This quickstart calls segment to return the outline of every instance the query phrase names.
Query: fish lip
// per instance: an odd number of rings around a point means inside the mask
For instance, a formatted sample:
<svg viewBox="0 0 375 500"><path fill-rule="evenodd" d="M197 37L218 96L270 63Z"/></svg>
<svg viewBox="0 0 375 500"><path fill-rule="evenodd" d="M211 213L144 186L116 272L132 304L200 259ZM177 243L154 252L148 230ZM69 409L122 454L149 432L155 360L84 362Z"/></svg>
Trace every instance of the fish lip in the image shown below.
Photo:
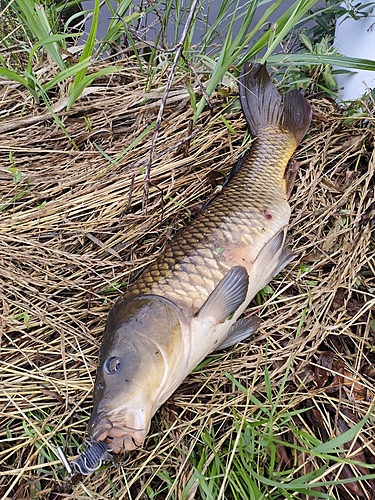
<svg viewBox="0 0 375 500"><path fill-rule="evenodd" d="M134 434L138 434L139 431L132 432L127 429L121 429L122 432L115 436L112 435L111 430L115 429L117 434L120 429L117 427L102 431L94 436L94 441L101 441L105 442L108 446L108 451L112 453L117 454L123 452L130 451L138 449L142 446L144 441L144 437L142 437L140 442L137 442Z"/></svg>
<svg viewBox="0 0 375 500"><path fill-rule="evenodd" d="M96 429L91 431L91 439L94 441L105 442L109 447L108 451L115 454L127 451L138 449L143 445L147 432L147 430L143 428L139 429L130 427L117 422L113 422L106 418L102 418L96 426Z"/></svg>

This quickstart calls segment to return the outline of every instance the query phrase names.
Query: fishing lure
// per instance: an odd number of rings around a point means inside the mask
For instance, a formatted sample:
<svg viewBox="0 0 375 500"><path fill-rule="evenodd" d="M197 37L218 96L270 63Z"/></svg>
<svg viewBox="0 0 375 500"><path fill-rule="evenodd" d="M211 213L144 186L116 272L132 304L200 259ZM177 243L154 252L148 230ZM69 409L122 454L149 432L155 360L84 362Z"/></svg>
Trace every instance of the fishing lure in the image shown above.
<svg viewBox="0 0 375 500"><path fill-rule="evenodd" d="M76 460L72 462L75 471L85 475L89 474L100 468L103 462L111 460L112 456L108 452L108 446L106 443L86 440L85 442L88 446L85 450L81 452L82 446L78 449L80 455Z"/></svg>

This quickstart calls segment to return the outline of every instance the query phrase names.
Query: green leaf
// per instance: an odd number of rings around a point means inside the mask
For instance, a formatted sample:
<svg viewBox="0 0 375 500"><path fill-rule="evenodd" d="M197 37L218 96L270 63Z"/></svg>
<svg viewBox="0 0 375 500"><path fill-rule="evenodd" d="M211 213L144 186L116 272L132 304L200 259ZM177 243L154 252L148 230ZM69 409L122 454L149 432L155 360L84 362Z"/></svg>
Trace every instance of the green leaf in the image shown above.
<svg viewBox="0 0 375 500"><path fill-rule="evenodd" d="M51 89L56 85L62 81L63 81L69 78L74 75L83 68L87 67L91 61L89 59L83 60L69 68L60 72L48 82L42 85L45 92Z"/></svg>
<svg viewBox="0 0 375 500"><path fill-rule="evenodd" d="M20 199L21 199L26 192L28 188L29 185L27 184L22 190L10 199L1 205L0 206L0 212L1 212L8 208L11 204Z"/></svg>
<svg viewBox="0 0 375 500"><path fill-rule="evenodd" d="M228 372L224 372L224 374L237 388L245 394L247 394L248 391L246 387L245 387L237 380L230 374Z"/></svg>
<svg viewBox="0 0 375 500"><path fill-rule="evenodd" d="M341 434L335 438L331 440L321 444L313 449L312 451L317 454L328 453L332 454L333 453L342 452L343 450L339 448L341 446L354 439L358 434L371 416L371 412L369 412L361 421L345 432Z"/></svg>
<svg viewBox="0 0 375 500"><path fill-rule="evenodd" d="M18 75L17 73L13 71L6 68L0 67L0 76L13 81L20 83L30 90L29 87L27 80Z"/></svg>
<svg viewBox="0 0 375 500"><path fill-rule="evenodd" d="M84 89L88 87L95 79L103 75L115 73L119 69L115 67L108 67L100 70L83 78L78 85L76 85L74 89L71 93L68 100L67 106L67 110L69 110L73 104L81 95Z"/></svg>
<svg viewBox="0 0 375 500"><path fill-rule="evenodd" d="M225 125L230 132L231 133L234 135L236 135L237 132L236 131L230 124L223 115L220 115L220 119Z"/></svg>
<svg viewBox="0 0 375 500"><path fill-rule="evenodd" d="M302 33L300 33L299 36L300 41L301 41L310 52L313 52L313 47L311 41L309 37Z"/></svg>
<svg viewBox="0 0 375 500"><path fill-rule="evenodd" d="M13 176L13 180L16 185L19 181L20 181L22 177L22 173L17 169L14 167L8 167L8 169L7 169Z"/></svg>
<svg viewBox="0 0 375 500"><path fill-rule="evenodd" d="M48 37L52 32L52 27L51 27L43 5L39 5L32 0L15 0L17 5L21 12L29 29L30 29L35 37L40 41ZM59 47L57 43L49 44L44 46L45 49L55 63L59 66L60 70L65 69L65 64L60 54Z"/></svg>
<svg viewBox="0 0 375 500"><path fill-rule="evenodd" d="M297 54L281 54L271 55L268 59L269 64L282 65L294 65L298 66L319 65L325 64L359 70L375 71L375 61L367 59L357 58L350 57L338 54L328 54L320 55L314 54L301 53Z"/></svg>
<svg viewBox="0 0 375 500"><path fill-rule="evenodd" d="M80 58L80 62L88 60L92 57L95 45L97 29L98 28L100 7L100 0L95 0L91 29ZM77 72L72 88L72 95L84 79L87 71L87 65ZM68 109L70 107L68 103Z"/></svg>

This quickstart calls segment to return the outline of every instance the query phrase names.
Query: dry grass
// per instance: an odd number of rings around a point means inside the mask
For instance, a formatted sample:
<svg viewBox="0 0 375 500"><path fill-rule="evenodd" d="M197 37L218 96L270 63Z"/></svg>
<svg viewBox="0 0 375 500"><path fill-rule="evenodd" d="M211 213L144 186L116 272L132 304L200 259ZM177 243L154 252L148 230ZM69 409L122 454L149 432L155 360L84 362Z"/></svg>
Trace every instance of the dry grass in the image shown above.
<svg viewBox="0 0 375 500"><path fill-rule="evenodd" d="M227 371L265 403L264 367L267 363L274 390L278 390L288 362L292 369L279 402L280 412L293 408L312 408L295 419L294 425L323 441L338 435L367 415L375 396L374 352L375 328L374 240L370 233L373 213L375 153L373 147L374 120L371 114L345 125L343 113L328 99L311 100L315 109L327 120L315 119L309 134L295 155L300 167L292 197L291 244L299 258L271 283L274 294L255 305L265 323L251 341L212 358L208 364L189 377L156 416L144 450L132 454L127 462L89 476L59 495L49 494L60 485L64 474L52 451L66 440L66 455L73 456L85 438L98 350L107 314L120 292L157 256L170 237L209 197L244 147L245 122L237 108L226 112L226 118L237 133L231 133L220 118L223 102L219 95L213 97L214 116L204 113L193 131L198 131L188 142L192 113L183 77L173 87L157 143L147 212L142 206L143 174L149 155L153 129L134 147L128 148L156 118L161 95L155 91L163 82L154 81L152 93L145 95L145 80L128 59L119 73L96 82L94 90L67 112L58 113L70 136L80 148L76 150L53 120L45 118L19 86L2 85L0 109L0 205L10 202L1 212L0 231L1 362L0 369L0 497L5 498L106 498L145 499L148 485L163 498L180 498L193 472L190 456L204 429L215 433L218 445L236 436L233 410L251 420L257 407L223 375ZM371 418L343 455L375 464L374 424ZM291 467L289 461L297 462L296 475L319 468L319 459L280 447L278 461L280 470ZM343 489L323 488L335 498L372 498L373 483L355 483ZM335 463L324 473L327 480L369 473ZM9 166L22 173L21 180L14 182ZM167 471L173 485L167 494L165 478ZM63 87L55 102L66 94Z"/></svg>

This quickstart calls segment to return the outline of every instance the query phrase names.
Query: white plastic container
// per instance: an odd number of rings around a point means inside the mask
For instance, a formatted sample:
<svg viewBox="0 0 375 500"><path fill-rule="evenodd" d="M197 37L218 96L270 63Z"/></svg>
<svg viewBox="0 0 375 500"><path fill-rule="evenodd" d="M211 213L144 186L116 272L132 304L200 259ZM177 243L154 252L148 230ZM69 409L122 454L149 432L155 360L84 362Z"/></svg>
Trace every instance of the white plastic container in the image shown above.
<svg viewBox="0 0 375 500"><path fill-rule="evenodd" d="M368 13L368 17L359 17L357 20L349 17L344 16L337 21L335 32L335 46L341 54L350 57L362 58L375 60L375 5L364 8L359 7L359 11ZM339 97L344 100L354 100L361 97L367 90L375 87L375 71L359 71L353 70L352 74L337 74L335 77L340 88L339 93Z"/></svg>

